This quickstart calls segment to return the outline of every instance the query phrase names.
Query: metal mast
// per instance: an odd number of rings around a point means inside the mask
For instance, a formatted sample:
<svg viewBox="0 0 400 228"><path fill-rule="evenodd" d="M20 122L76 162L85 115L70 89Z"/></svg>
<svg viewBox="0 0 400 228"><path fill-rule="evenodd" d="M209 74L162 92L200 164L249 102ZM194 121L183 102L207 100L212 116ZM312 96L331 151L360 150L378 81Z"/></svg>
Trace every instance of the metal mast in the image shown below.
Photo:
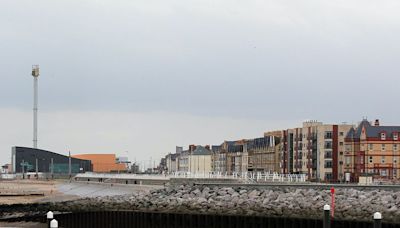
<svg viewBox="0 0 400 228"><path fill-rule="evenodd" d="M33 148L37 148L38 136L38 118L37 120L38 112L38 85L39 69L39 65L33 65L32 68L32 75L34 80L33 87L34 93L33 112Z"/></svg>

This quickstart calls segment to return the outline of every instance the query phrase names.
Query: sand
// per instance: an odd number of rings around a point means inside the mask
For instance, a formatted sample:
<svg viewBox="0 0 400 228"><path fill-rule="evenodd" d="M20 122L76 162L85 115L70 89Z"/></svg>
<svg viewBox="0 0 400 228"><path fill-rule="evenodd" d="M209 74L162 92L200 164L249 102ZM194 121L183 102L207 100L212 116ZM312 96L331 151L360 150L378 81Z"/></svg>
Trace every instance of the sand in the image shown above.
<svg viewBox="0 0 400 228"><path fill-rule="evenodd" d="M5 181L0 179L0 204L12 204L31 203L40 202L65 200L74 199L74 196L65 195L57 190L57 185L64 181L29 180L9 180ZM1 194L9 194L7 193L20 194L43 194L43 196L13 196L1 197Z"/></svg>

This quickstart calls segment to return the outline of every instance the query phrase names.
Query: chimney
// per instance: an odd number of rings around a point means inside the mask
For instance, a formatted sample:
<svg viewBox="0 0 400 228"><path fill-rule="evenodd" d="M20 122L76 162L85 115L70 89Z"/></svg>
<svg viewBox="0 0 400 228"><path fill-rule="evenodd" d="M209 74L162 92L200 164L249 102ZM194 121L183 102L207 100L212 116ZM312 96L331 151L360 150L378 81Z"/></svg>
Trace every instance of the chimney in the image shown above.
<svg viewBox="0 0 400 228"><path fill-rule="evenodd" d="M189 151L192 152L196 149L196 146L192 144L190 145L189 146Z"/></svg>
<svg viewBox="0 0 400 228"><path fill-rule="evenodd" d="M376 119L375 122L374 126L380 126L379 119Z"/></svg>

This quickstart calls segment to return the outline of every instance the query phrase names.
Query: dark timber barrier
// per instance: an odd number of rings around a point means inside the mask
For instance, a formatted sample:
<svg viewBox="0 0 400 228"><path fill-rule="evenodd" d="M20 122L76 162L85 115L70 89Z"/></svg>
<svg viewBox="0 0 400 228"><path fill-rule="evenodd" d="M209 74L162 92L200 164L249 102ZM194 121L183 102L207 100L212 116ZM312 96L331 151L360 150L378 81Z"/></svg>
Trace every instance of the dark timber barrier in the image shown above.
<svg viewBox="0 0 400 228"><path fill-rule="evenodd" d="M197 214L178 214L147 212L118 211L101 211L97 212L71 213L55 215L55 218L58 222L60 228L320 228L324 227L322 220L317 219L295 218L270 217L248 216L211 215ZM349 221L333 220L330 225L331 228L374 228L371 214L371 221ZM400 228L400 224L391 224L383 223L381 228Z"/></svg>

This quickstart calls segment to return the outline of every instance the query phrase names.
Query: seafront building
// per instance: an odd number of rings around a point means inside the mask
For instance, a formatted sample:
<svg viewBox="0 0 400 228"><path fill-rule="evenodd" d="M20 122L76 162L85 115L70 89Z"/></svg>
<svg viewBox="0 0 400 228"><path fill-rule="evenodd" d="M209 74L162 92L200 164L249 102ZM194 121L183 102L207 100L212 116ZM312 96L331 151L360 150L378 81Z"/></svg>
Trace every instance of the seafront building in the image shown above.
<svg viewBox="0 0 400 228"><path fill-rule="evenodd" d="M279 158L278 155L281 147L280 142L280 137L271 134L271 135L266 134L264 137L249 140L246 146L246 150L248 155L248 160L247 171L252 172L270 172L268 173L278 172L279 168L278 161Z"/></svg>
<svg viewBox="0 0 400 228"><path fill-rule="evenodd" d="M372 176L376 179L394 180L400 178L398 162L400 158L399 148L400 126L381 126L378 119L373 124L364 119L358 126L344 123L340 124L327 124L316 121L306 121L299 127L264 133L264 137L249 139L244 139L225 141L218 145L207 147L207 159L202 160L205 168L195 167L193 161L194 151L198 146L190 145L187 150L180 149L177 153L166 155L167 172L190 172L205 171L209 168L211 172L230 175L236 173L258 172L288 174L306 174L308 181L333 182L358 181L360 176Z"/></svg>
<svg viewBox="0 0 400 228"><path fill-rule="evenodd" d="M114 154L85 154L65 155L46 150L26 147L12 147L11 156L11 164L8 173L18 174L31 173L35 176L40 173L42 177L67 176L79 173L90 172L106 173L115 172L128 172L130 163L127 157L118 157ZM27 174L28 179L32 174Z"/></svg>
<svg viewBox="0 0 400 228"><path fill-rule="evenodd" d="M397 180L400 176L399 171L399 161L400 155L399 151L400 139L400 126L381 126L379 120L375 120L373 124L364 118L356 128L351 128L347 134L345 140L345 160L344 171L349 181L358 181L360 176L372 176L376 179L389 180Z"/></svg>
<svg viewBox="0 0 400 228"><path fill-rule="evenodd" d="M250 139L244 139L233 141L224 141L221 145L205 146L204 147L200 146L190 145L188 150L180 150L173 154L169 154L165 157L167 166L167 172L171 173L178 172L211 172L225 174L252 172L278 172L279 167L278 156L278 152L280 149L280 138L274 135L269 135L260 138Z"/></svg>
<svg viewBox="0 0 400 228"><path fill-rule="evenodd" d="M212 171L211 165L212 163L212 153L210 150L209 146L204 147L202 146L196 146L194 150L190 153L189 158L189 172L194 173L208 173Z"/></svg>
<svg viewBox="0 0 400 228"><path fill-rule="evenodd" d="M74 174L84 172L92 171L92 164L90 160L75 158L71 158L68 156L45 150L25 147L12 147L11 158L12 173L25 173L30 172L59 174L68 175L69 173Z"/></svg>
<svg viewBox="0 0 400 228"><path fill-rule="evenodd" d="M129 169L128 168L126 164L127 160L125 163L119 161L116 156L115 154L75 154L77 155L72 155L71 157L79 159L88 160L90 160L92 165L92 171L95 172L103 173L114 172L125 172Z"/></svg>
<svg viewBox="0 0 400 228"><path fill-rule="evenodd" d="M343 180L344 176L343 161L344 163L344 139L346 134L352 127L352 125L346 124L323 124L322 122L314 121L306 121L301 128L296 128L283 130L282 147L280 158L281 173L286 174L294 173L303 174L307 174L308 180L337 182Z"/></svg>

